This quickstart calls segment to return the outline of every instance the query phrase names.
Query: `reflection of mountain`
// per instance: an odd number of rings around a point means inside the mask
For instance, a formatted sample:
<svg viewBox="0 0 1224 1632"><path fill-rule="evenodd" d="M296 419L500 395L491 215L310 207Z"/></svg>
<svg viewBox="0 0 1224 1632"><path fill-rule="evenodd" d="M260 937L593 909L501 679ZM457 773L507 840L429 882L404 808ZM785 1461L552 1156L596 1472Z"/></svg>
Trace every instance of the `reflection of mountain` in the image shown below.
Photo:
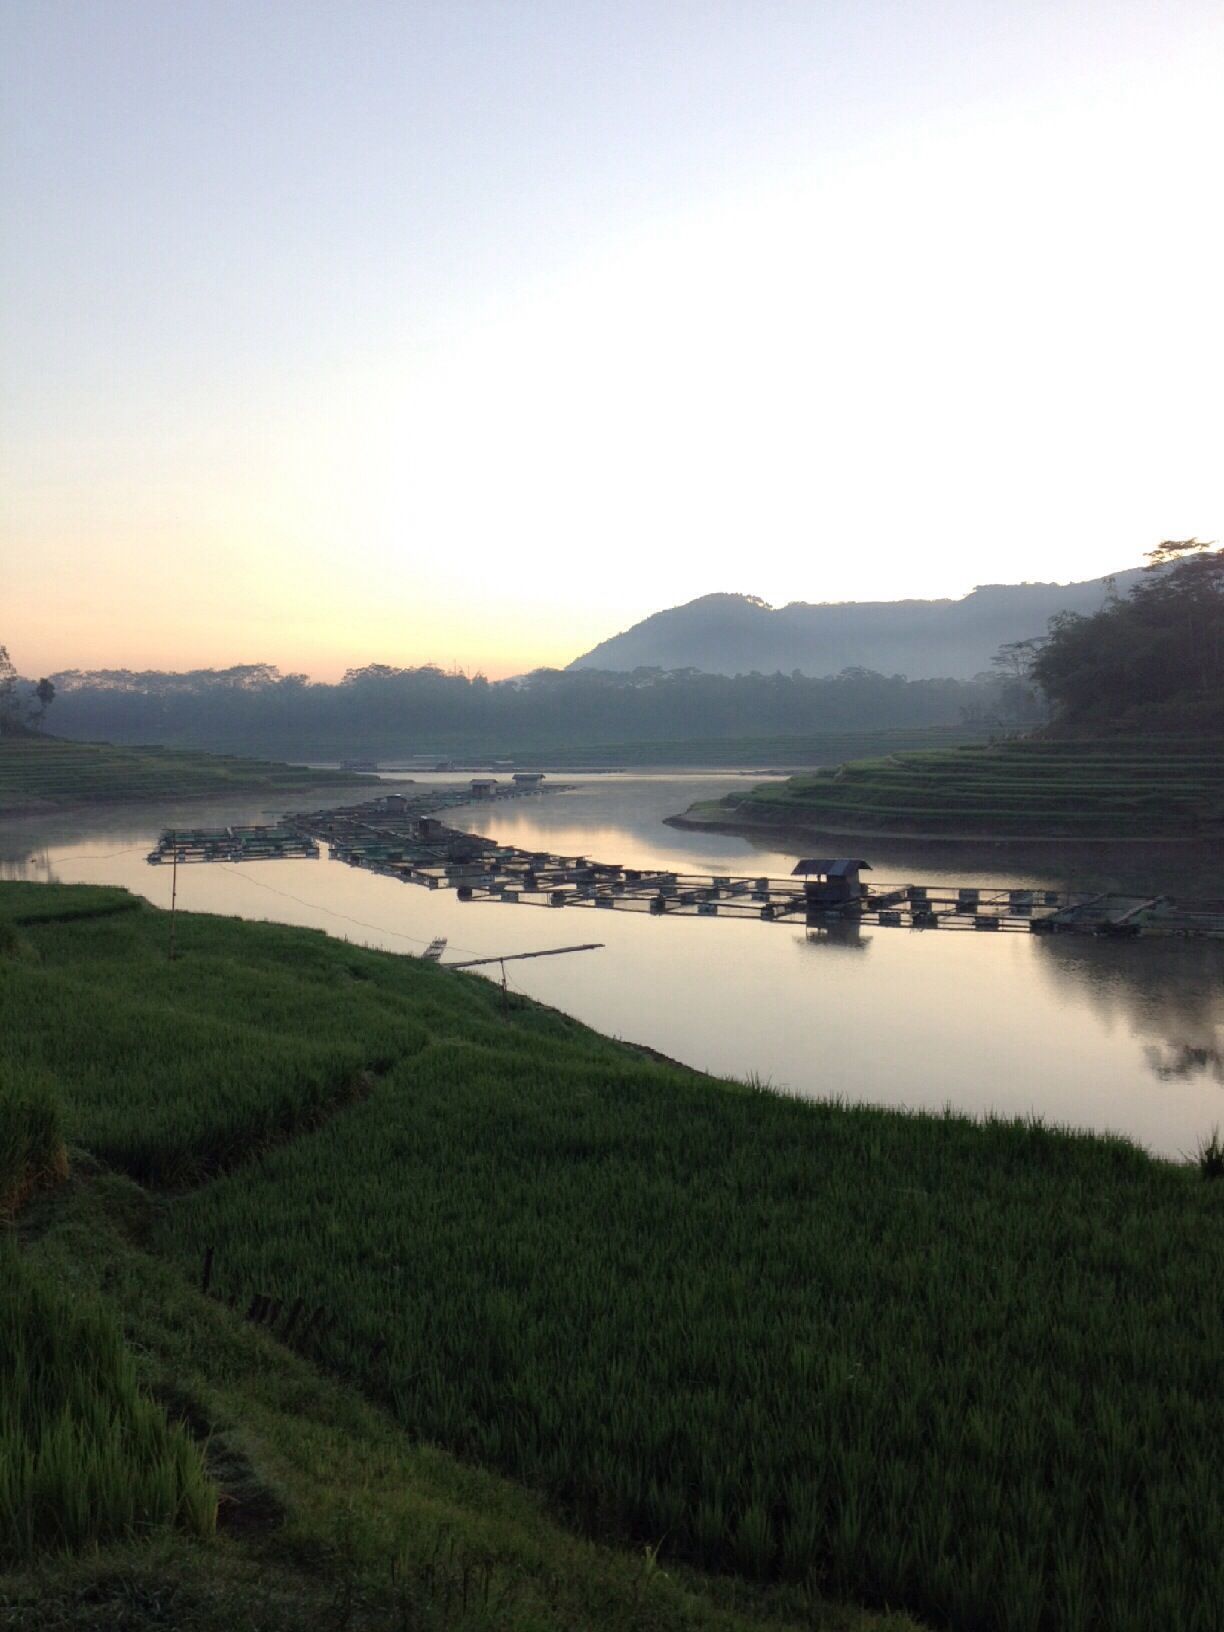
<svg viewBox="0 0 1224 1632"><path fill-rule="evenodd" d="M1150 1039L1143 1051L1152 1073L1164 1081L1201 1077L1224 1084L1224 943L1148 939L1115 941L1068 935L1040 937L1036 942L1038 968L1057 983L1071 981L1110 1022L1121 1022L1137 1037Z"/></svg>

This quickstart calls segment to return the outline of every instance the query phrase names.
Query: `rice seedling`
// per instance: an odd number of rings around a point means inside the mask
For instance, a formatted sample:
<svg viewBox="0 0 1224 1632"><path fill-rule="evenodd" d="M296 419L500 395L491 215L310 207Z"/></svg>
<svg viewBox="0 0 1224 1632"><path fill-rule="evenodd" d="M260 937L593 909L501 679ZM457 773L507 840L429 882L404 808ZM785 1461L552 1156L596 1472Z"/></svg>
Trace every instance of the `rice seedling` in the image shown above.
<svg viewBox="0 0 1224 1632"><path fill-rule="evenodd" d="M577 1525L676 1557L863 1602L902 1604L934 1624L1025 1632L1077 1626L1212 1628L1224 1595L1224 1494L1219 1477L1224 1189L1126 1144L1037 1126L808 1103L671 1069L525 1002L503 1015L495 992L474 978L276 927L188 918L181 963L165 963L157 913L34 926L39 962L20 970L26 1005L57 990L92 1019L82 1029L34 1027L30 1043L63 1094L66 1127L104 1131L114 1160L131 1163L152 1121L159 1151L234 1138L259 1121L262 1092L283 1107L300 1105L313 1060L355 1063L374 1076L366 1093L326 1120L294 1121L292 1140L264 1141L240 1170L174 1199L158 1213L154 1240L196 1277L205 1247L214 1248L213 1291L243 1300L254 1290L329 1311L306 1345L323 1366L390 1407L410 1433L539 1488ZM104 1010L121 1008L142 1033L139 1059L104 1028ZM238 1051L224 1094L183 1060L200 1051L218 1071Z"/></svg>
<svg viewBox="0 0 1224 1632"><path fill-rule="evenodd" d="M1224 1177L1224 1142L1217 1127L1210 1136L1201 1140L1197 1153L1197 1162L1203 1177L1207 1179L1215 1179Z"/></svg>
<svg viewBox="0 0 1224 1632"><path fill-rule="evenodd" d="M31 1072L0 1062L0 1223L11 1218L33 1191L67 1177L67 1158L62 1137L60 1112L47 1082Z"/></svg>
<svg viewBox="0 0 1224 1632"><path fill-rule="evenodd" d="M0 1241L0 1565L13 1566L48 1551L77 1550L166 1526L179 1526L196 1535L208 1535L215 1526L216 1501L198 1450L182 1428L169 1426L163 1413L138 1390L132 1363L114 1322L96 1307L76 1307L39 1284L9 1241Z"/></svg>
<svg viewBox="0 0 1224 1632"><path fill-rule="evenodd" d="M940 1624L1043 1629L1066 1624L1067 1554L1076 1561L1076 1611L1091 1625L1115 1625L1165 1592L1191 1626L1224 1587L1217 1551L1224 1515L1212 1448L1223 1425L1215 1382L1224 1329L1215 1292L1224 1263L1214 1192L1126 1146L1038 1129L822 1107L703 1086L662 1070L539 1049L516 1061L458 1039L433 1045L344 1117L175 1206L163 1239L190 1266L213 1243L223 1291L255 1286L325 1304L339 1319L316 1351L328 1365L390 1403L409 1430L544 1489L575 1520L753 1577L816 1577L828 1593L902 1604ZM915 1181L903 1194L888 1176L904 1169Z"/></svg>

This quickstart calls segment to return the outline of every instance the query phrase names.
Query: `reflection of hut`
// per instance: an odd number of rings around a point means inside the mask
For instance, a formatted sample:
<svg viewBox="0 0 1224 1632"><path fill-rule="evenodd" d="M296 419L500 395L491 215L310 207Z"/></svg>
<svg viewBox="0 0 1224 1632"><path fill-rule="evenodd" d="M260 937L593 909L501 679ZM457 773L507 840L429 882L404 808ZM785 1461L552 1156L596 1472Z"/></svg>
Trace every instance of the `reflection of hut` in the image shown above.
<svg viewBox="0 0 1224 1632"><path fill-rule="evenodd" d="M534 772L514 772L513 781L519 788L538 788L544 777L544 773Z"/></svg>
<svg viewBox="0 0 1224 1632"><path fill-rule="evenodd" d="M809 908L838 908L860 899L864 890L859 878L860 869L871 870L869 862L859 859L843 859L809 858L798 861L791 876L803 876L806 903Z"/></svg>
<svg viewBox="0 0 1224 1632"><path fill-rule="evenodd" d="M497 785L497 778L485 777L472 778L470 785L472 796L477 799L491 797Z"/></svg>

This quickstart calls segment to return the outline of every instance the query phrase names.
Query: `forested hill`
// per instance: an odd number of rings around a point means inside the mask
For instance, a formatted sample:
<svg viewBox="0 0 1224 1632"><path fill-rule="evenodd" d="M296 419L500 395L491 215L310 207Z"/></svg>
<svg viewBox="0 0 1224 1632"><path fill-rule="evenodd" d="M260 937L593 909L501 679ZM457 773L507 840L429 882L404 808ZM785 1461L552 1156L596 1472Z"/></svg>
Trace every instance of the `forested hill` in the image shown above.
<svg viewBox="0 0 1224 1632"><path fill-rule="evenodd" d="M655 614L575 659L570 669L632 670L639 667L694 668L722 674L793 672L822 677L854 666L921 679L949 676L967 678L986 670L1002 644L1043 636L1051 616L1066 612L1092 614L1105 602L1108 581L1099 579L1063 585L1045 583L981 586L959 600L822 603L795 602L777 609L752 596L715 593ZM1118 574L1111 582L1124 595L1140 576L1139 569Z"/></svg>
<svg viewBox="0 0 1224 1632"><path fill-rule="evenodd" d="M1052 706L1055 732L1071 734L1108 730L1211 736L1224 736L1224 548L1192 539L1165 542L1148 554L1150 564L1125 598L1118 597L1090 616L1063 615L1053 621L1048 638L1034 647L1028 676Z"/></svg>

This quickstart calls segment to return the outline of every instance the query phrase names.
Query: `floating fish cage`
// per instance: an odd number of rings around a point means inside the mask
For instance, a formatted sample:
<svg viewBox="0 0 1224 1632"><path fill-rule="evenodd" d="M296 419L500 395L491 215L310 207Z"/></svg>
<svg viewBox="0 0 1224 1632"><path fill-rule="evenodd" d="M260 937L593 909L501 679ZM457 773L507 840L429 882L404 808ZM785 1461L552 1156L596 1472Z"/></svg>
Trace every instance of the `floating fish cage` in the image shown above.
<svg viewBox="0 0 1224 1632"><path fill-rule="evenodd" d="M174 829L163 832L156 847L146 857L149 864L296 859L317 859L321 851L314 839L285 824L213 828Z"/></svg>

